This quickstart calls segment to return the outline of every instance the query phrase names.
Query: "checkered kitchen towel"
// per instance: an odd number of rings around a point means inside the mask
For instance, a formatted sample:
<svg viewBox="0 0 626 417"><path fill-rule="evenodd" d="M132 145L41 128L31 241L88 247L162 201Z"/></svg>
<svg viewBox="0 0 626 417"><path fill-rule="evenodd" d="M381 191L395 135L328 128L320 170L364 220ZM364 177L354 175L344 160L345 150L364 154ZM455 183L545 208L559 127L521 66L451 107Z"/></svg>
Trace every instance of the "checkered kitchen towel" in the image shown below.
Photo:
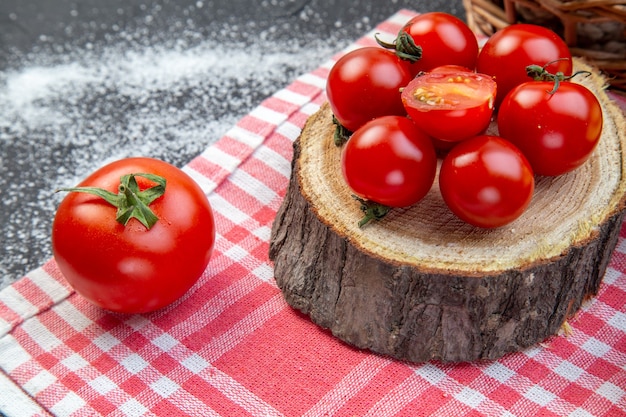
<svg viewBox="0 0 626 417"><path fill-rule="evenodd" d="M324 102L325 80L333 60L303 76L262 103L217 142L183 168L206 190L215 212L218 231L215 253L204 275L185 297L170 307L148 315L116 315L91 306L68 287L52 259L0 293L0 411L19 417L35 415L190 416L451 416L626 416L626 231L625 227L598 297L589 303L572 323L573 335L553 337L543 345L490 362L457 364L407 364L348 347L289 307L275 284L267 250L271 224L287 188L293 144L307 118ZM414 13L403 9L352 46L372 44L375 31L392 37Z"/></svg>

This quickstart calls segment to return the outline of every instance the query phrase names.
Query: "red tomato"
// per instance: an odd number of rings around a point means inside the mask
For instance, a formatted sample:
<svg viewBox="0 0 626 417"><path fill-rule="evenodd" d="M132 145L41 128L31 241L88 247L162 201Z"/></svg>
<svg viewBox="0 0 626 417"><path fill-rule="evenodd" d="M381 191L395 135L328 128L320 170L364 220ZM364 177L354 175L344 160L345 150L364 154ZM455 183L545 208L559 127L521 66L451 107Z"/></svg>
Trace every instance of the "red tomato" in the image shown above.
<svg viewBox="0 0 626 417"><path fill-rule="evenodd" d="M156 184L153 180L144 178L142 172L165 178L165 191L161 196L155 195L147 206L156 216L154 225L148 229L135 217L129 218L125 226L116 220L117 208L101 197L84 192L69 192L59 205L52 227L52 249L59 268L71 286L81 295L94 304L111 311L126 313L141 313L156 310L177 300L196 282L207 266L215 242L215 230L213 212L205 194L192 178L179 169L162 161L148 158L128 158L104 166L81 182L80 187L97 187L116 194L123 175L134 174L138 190L146 196L152 191L145 191ZM126 189L133 190L132 179Z"/></svg>
<svg viewBox="0 0 626 417"><path fill-rule="evenodd" d="M530 203L534 190L534 180L532 168L522 153L511 143L499 137L483 135L462 142L453 148L444 159L440 169L439 184L443 199L452 212L465 222L483 228L494 228L510 223L521 215Z"/></svg>
<svg viewBox="0 0 626 417"><path fill-rule="evenodd" d="M427 72L433 73L442 72L446 73L447 72L467 72L471 73L476 72L469 68L459 65L443 65L434 68Z"/></svg>
<svg viewBox="0 0 626 417"><path fill-rule="evenodd" d="M437 160L430 138L423 133L406 117L394 116L385 116L369 122L355 132L344 146L341 158L342 172L347 184L355 194L362 198L391 207L403 207L415 204L427 194L433 184L436 172Z"/></svg>
<svg viewBox="0 0 626 417"><path fill-rule="evenodd" d="M544 68L551 73L561 72L568 77L572 72L572 59L570 51L564 41L554 32L544 27L530 24L514 24L500 30L490 37L479 53L476 69L481 73L492 75L498 84L498 95L496 106L500 103L507 93L516 86L530 80L526 72L526 66L533 65L544 66L551 63Z"/></svg>
<svg viewBox="0 0 626 417"><path fill-rule="evenodd" d="M498 125L500 135L512 142L523 151L530 162L536 174L554 176L571 171L584 163L595 148L601 136L603 121L601 106L594 94L582 85L570 82L561 82L555 94L548 93L554 88L554 81L539 82L531 81L518 86L505 97L498 114Z"/></svg>
<svg viewBox="0 0 626 417"><path fill-rule="evenodd" d="M419 15L409 20L400 31L399 38L403 32L409 34L416 46L420 46L422 50L422 57L410 67L415 75L421 71L429 71L439 66L450 64L462 66L473 69L476 63L479 48L476 36L462 20L452 15L441 12L431 12Z"/></svg>
<svg viewBox="0 0 626 417"><path fill-rule="evenodd" d="M437 155L441 158L445 156L458 142L444 141L435 138L431 138Z"/></svg>
<svg viewBox="0 0 626 417"><path fill-rule="evenodd" d="M405 111L400 98L400 88L409 83L412 78L408 62L400 60L393 52L379 47L365 47L349 52L338 60L332 68L329 74L326 91L331 108L335 116L342 126L353 132L367 122L377 117L388 115L406 115Z"/></svg>
<svg viewBox="0 0 626 417"><path fill-rule="evenodd" d="M456 142L483 133L489 125L493 112L496 93L496 84L490 76L464 71L451 71L440 68L415 78L403 91L401 97L408 114L419 128L429 135L439 140Z"/></svg>

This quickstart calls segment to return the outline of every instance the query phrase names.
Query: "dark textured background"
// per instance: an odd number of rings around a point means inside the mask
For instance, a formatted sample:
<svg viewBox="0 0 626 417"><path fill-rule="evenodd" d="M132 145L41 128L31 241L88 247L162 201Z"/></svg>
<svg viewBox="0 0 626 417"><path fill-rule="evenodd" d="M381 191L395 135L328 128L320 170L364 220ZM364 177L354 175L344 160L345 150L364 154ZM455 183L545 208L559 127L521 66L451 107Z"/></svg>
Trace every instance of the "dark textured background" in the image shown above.
<svg viewBox="0 0 626 417"><path fill-rule="evenodd" d="M388 1L380 2L272 0L249 1L161 0L153 2L134 0L1 0L0 5L0 281L1 289L51 258L50 229L56 207L62 196L53 193L54 188L72 185L110 159L139 154L161 158L180 167L224 134L227 129L269 95L288 84L297 76L311 70L401 8L422 11L445 11L464 18L465 14L460 1ZM180 68L167 60L171 51L172 59L183 61ZM132 68L135 62L139 65L154 66L154 74L147 68ZM164 69L170 72L172 77L157 72Z"/></svg>

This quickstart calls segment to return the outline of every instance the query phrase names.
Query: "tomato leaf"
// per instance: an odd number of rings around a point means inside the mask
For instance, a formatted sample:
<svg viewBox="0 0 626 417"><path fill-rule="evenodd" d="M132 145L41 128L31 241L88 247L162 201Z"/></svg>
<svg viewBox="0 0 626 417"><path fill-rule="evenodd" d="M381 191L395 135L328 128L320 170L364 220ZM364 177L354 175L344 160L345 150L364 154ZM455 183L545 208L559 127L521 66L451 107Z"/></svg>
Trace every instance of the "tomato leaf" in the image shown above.
<svg viewBox="0 0 626 417"><path fill-rule="evenodd" d="M563 72L557 72L554 74L550 73L546 68L547 66L556 62L565 59L564 58L549 62L542 67L538 65L530 65L526 67L526 72L529 77L533 78L534 81L553 81L554 85L553 89L547 92L551 95L555 94L559 87L561 81L569 81L574 77L580 74L591 75L590 71L578 71L570 76L566 76Z"/></svg>
<svg viewBox="0 0 626 417"><path fill-rule="evenodd" d="M158 218L148 206L157 198L164 194L165 188L165 179L161 177L151 174L139 173L141 174L129 174L121 177L121 183L119 189L119 203L116 207L118 208L116 219L119 223L126 225L130 219L134 217L149 229L158 221ZM136 176L141 176L157 183L158 184L143 191L140 190L136 180Z"/></svg>
<svg viewBox="0 0 626 417"><path fill-rule="evenodd" d="M391 43L384 42L378 38L377 33L375 36L377 43L384 48L395 50L396 55L401 59L414 63L418 61L422 58L422 47L416 44L412 36L405 31L400 31L396 39Z"/></svg>
<svg viewBox="0 0 626 417"><path fill-rule="evenodd" d="M118 194L96 187L82 187L64 188L56 191L80 192L95 195L103 199L113 206L117 208L116 219L121 224L126 225L131 218L135 218L139 221L148 229L152 228L159 219L149 206L152 202L163 195L165 191L166 183L165 178L153 174L145 173L138 173L136 174L128 174L121 177L118 189ZM157 184L144 190L140 189L136 179L137 176L145 178Z"/></svg>
<svg viewBox="0 0 626 417"><path fill-rule="evenodd" d="M379 220L383 218L389 213L390 207L386 206L382 204L367 200L361 198L355 195L351 196L361 204L360 208L364 215L364 216L358 223L359 228L363 227L373 220Z"/></svg>
<svg viewBox="0 0 626 417"><path fill-rule="evenodd" d="M340 147L347 142L352 132L347 129L343 126L341 124L335 116L333 115L332 119L335 126L334 139L334 144L338 147Z"/></svg>

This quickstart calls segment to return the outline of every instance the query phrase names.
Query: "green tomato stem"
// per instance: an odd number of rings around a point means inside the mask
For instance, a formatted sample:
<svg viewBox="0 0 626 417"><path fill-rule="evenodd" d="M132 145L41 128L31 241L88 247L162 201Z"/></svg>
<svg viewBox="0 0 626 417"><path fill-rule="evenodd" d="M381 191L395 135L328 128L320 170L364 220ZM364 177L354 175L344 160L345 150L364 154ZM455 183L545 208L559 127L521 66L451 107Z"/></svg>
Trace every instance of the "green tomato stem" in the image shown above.
<svg viewBox="0 0 626 417"><path fill-rule="evenodd" d="M368 224L371 220L379 220L383 218L389 213L390 207L371 201L365 200L357 196L353 195L353 198L358 201L362 205L360 207L364 214L364 217L359 221L358 226L361 228Z"/></svg>
<svg viewBox="0 0 626 417"><path fill-rule="evenodd" d="M93 187L82 187L62 188L56 191L79 192L95 195L103 199L108 203L117 208L116 219L121 225L126 225L131 218L135 218L143 224L147 229L151 229L158 220L158 218L150 208L149 205L155 200L164 194L166 185L166 179L158 175L145 173L138 173L121 176L117 194L101 188ZM145 178L157 184L144 190L140 190L136 180L137 176Z"/></svg>
<svg viewBox="0 0 626 417"><path fill-rule="evenodd" d="M555 94L559 87L561 82L569 80L576 76L581 74L590 75L591 73L587 71L579 71L569 76L565 76L563 72L557 72L554 74L550 73L546 68L548 66L563 59L553 61L549 62L542 67L538 65L530 65L526 67L526 71L527 75L535 81L554 81L554 86L552 90L547 92L551 95Z"/></svg>
<svg viewBox="0 0 626 417"><path fill-rule="evenodd" d="M415 44L413 37L405 31L400 31L396 39L391 43L384 42L378 38L378 34L374 35L378 44L384 48L395 50L396 55L401 59L409 61L412 63L419 61L422 57L422 50L421 46Z"/></svg>
<svg viewBox="0 0 626 417"><path fill-rule="evenodd" d="M333 115L332 119L335 126L334 138L334 142L337 147L343 146L348 140L352 133L339 122L337 118Z"/></svg>

